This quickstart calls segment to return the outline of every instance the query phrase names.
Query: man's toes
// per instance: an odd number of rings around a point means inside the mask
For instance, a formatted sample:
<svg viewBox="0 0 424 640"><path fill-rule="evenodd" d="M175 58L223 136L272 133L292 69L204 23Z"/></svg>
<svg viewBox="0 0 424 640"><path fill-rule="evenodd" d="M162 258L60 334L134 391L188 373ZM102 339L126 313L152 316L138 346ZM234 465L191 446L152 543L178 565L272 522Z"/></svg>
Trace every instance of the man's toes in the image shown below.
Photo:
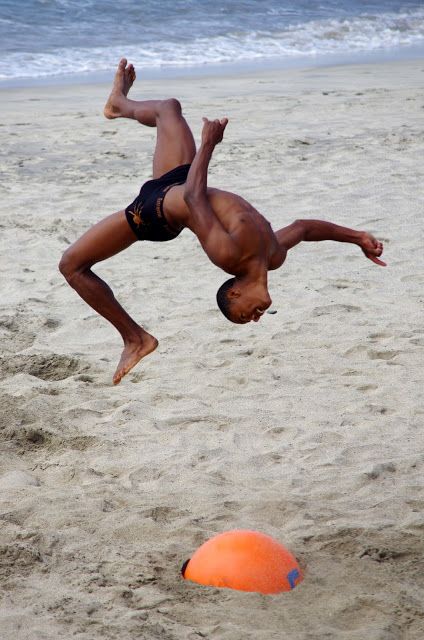
<svg viewBox="0 0 424 640"><path fill-rule="evenodd" d="M126 58L122 58L119 63L118 65L118 69L121 71L124 71L127 64L127 60Z"/></svg>
<svg viewBox="0 0 424 640"><path fill-rule="evenodd" d="M119 371L118 373L117 371L113 377L113 384L119 384L123 376L123 374Z"/></svg>

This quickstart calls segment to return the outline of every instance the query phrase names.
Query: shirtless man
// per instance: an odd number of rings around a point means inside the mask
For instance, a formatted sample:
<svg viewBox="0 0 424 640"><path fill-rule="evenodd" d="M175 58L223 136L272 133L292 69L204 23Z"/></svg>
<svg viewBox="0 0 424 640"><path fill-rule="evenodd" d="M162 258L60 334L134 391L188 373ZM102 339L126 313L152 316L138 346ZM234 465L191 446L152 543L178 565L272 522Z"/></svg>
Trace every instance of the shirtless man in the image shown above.
<svg viewBox="0 0 424 640"><path fill-rule="evenodd" d="M128 99L127 95L136 77L134 67L123 58L118 66L112 90L104 110L106 118L128 118L157 129L157 140L153 160L153 179L144 184L138 197L125 209L111 215L91 228L64 253L58 267L68 282L91 307L116 327L124 340L124 349L113 379L115 385L144 357L157 348L158 341L133 320L117 301L108 285L90 270L93 265L122 251L138 240L164 241L174 239L186 226L194 233L211 261L233 277L226 281L217 292L217 303L224 315L232 322L241 324L259 320L271 303L267 282L268 271L279 268L285 261L288 250L302 241L334 240L358 245L367 258L380 265L386 266L379 258L384 248L371 234L316 220L298 220L274 233L267 220L241 196L207 186L208 166L215 146L222 141L227 119L210 121L204 118L201 143L197 153L192 133L181 113L181 104L175 99L138 101Z"/></svg>

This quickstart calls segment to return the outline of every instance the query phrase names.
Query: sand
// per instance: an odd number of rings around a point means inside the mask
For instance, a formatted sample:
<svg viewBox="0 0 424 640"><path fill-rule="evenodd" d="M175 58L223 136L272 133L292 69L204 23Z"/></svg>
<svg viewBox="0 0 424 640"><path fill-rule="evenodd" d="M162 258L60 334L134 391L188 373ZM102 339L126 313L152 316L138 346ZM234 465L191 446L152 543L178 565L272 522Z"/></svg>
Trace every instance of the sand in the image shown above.
<svg viewBox="0 0 424 640"><path fill-rule="evenodd" d="M284 267L269 276L275 313L247 326L231 326L215 307L215 291L226 276L210 263L189 230L169 244L139 243L97 268L125 307L159 339L159 347L116 388L110 382L121 351L119 334L80 300L56 269L62 251L93 223L130 203L142 182L150 177L155 131L126 120L104 121L101 110L109 88L103 85L1 90L0 157L1 254L0 465L0 635L3 640L111 639L216 640L420 640L424 637L423 348L423 100L424 61L257 73L236 77L194 77L144 83L140 77L132 92L134 98L179 97L198 140L202 116L230 118L224 142L215 150L209 184L235 191L251 202L278 228L302 217L320 218L372 232L385 242L386 270L373 264L353 245L308 242L292 250ZM202 587L181 580L180 566L208 536L234 528L258 529L289 546L306 572L304 582L291 592L272 597Z"/></svg>

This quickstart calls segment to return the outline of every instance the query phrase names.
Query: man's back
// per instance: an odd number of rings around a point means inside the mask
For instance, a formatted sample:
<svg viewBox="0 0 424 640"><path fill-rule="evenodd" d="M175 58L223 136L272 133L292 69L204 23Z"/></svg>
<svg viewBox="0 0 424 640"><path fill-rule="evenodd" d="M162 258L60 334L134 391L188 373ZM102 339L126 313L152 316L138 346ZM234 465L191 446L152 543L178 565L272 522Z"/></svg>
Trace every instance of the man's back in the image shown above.
<svg viewBox="0 0 424 640"><path fill-rule="evenodd" d="M224 232L231 237L238 249L234 256L230 256L225 265L219 265L228 272L235 275L239 272L245 270L249 261L261 262L266 269L274 269L281 265L279 244L270 224L253 206L244 199L236 194L208 186L206 193L207 200L212 214L223 228ZM170 223L177 227L182 225L191 229L196 234L196 223L193 212L187 204L184 197L185 185L173 186L166 195L164 202L164 213ZM215 249L220 249L213 244L208 247L207 253L211 260L216 263ZM221 242L218 237L217 243Z"/></svg>

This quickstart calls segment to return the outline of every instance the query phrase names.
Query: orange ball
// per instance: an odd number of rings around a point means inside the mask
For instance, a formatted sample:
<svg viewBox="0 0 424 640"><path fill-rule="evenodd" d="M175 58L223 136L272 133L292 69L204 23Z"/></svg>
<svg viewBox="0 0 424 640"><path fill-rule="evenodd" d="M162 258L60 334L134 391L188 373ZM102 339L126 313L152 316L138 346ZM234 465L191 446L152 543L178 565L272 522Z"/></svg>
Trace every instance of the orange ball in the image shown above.
<svg viewBox="0 0 424 640"><path fill-rule="evenodd" d="M303 578L298 564L294 556L281 544L269 536L258 532L247 530L234 530L217 535L200 546L191 559L184 563L181 571L184 578L203 585L266 594L272 594L293 589Z"/></svg>

